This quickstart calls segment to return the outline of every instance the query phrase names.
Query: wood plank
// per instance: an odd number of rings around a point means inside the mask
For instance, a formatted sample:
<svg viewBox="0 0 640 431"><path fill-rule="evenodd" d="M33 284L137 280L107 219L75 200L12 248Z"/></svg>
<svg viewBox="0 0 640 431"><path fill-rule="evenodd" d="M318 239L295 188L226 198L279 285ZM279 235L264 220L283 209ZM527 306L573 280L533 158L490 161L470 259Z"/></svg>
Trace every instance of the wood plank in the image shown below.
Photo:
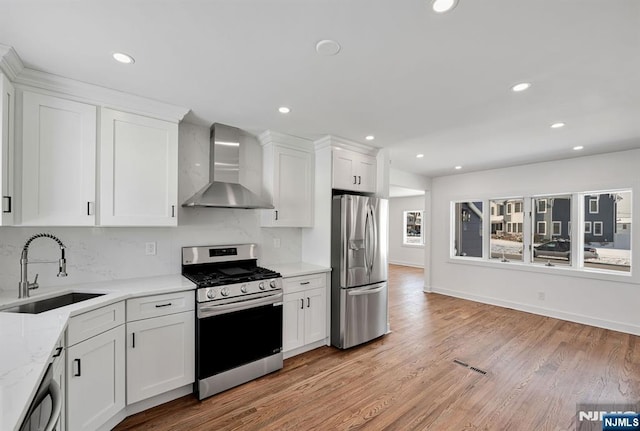
<svg viewBox="0 0 640 431"><path fill-rule="evenodd" d="M640 399L640 345L636 336L431 293L423 293L422 269L391 265L389 275L391 333L364 345L345 351L326 346L286 360L282 370L199 402L190 395L128 418L117 427L118 431L131 430L343 430L358 429L381 430L560 430L575 429L576 404L591 402L637 403ZM486 371L484 375L454 363L455 358Z"/></svg>

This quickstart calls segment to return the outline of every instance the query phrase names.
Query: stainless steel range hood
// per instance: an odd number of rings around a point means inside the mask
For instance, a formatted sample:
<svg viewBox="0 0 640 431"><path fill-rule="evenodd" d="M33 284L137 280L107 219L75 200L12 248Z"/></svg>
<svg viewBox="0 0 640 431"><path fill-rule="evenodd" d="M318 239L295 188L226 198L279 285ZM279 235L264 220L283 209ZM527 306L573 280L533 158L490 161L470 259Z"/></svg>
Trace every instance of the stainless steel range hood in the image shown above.
<svg viewBox="0 0 640 431"><path fill-rule="evenodd" d="M239 163L240 141L240 129L215 122L211 128L210 143L210 160L209 183L181 205L185 207L241 208L248 209L274 209L273 205L240 184L239 179L240 167Z"/></svg>

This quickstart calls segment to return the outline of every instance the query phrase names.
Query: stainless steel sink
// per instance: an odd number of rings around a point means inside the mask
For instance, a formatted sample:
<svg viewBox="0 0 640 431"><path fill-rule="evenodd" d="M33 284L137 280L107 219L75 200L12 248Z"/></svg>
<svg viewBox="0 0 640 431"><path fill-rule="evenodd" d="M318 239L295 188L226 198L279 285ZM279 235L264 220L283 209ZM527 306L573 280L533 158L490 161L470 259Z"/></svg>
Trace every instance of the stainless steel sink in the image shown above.
<svg viewBox="0 0 640 431"><path fill-rule="evenodd" d="M0 311L7 312L37 314L62 307L105 295L102 293L83 293L73 292L50 298L38 300L2 310Z"/></svg>

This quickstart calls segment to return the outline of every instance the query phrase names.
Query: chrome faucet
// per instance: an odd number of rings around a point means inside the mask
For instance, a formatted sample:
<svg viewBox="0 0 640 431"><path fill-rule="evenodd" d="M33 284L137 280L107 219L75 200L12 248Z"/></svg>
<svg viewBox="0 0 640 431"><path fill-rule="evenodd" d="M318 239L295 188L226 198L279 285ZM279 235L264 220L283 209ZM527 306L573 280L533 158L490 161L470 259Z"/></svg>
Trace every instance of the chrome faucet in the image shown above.
<svg viewBox="0 0 640 431"><path fill-rule="evenodd" d="M29 290L37 289L39 286L37 282L38 274L36 274L33 284L28 281L28 250L32 241L38 238L49 238L55 241L60 246L61 252L61 258L57 261L59 268L58 277L67 277L66 268L65 247L61 240L52 234L44 233L40 233L35 235L34 235L28 239L22 249L20 262L21 270L21 278L19 284L19 289L18 298L29 298ZM56 263L56 261L45 261L37 263Z"/></svg>

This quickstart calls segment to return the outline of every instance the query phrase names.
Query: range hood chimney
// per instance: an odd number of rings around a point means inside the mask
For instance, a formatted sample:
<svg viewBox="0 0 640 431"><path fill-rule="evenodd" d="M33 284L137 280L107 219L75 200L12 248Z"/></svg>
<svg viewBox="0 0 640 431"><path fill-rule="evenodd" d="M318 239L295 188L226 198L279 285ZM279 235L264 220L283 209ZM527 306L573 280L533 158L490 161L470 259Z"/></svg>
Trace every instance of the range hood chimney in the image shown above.
<svg viewBox="0 0 640 431"><path fill-rule="evenodd" d="M210 152L209 183L189 199L181 205L185 207L241 208L246 209L274 209L273 205L240 184L239 175L240 129L218 123L214 123L211 128L210 141Z"/></svg>

